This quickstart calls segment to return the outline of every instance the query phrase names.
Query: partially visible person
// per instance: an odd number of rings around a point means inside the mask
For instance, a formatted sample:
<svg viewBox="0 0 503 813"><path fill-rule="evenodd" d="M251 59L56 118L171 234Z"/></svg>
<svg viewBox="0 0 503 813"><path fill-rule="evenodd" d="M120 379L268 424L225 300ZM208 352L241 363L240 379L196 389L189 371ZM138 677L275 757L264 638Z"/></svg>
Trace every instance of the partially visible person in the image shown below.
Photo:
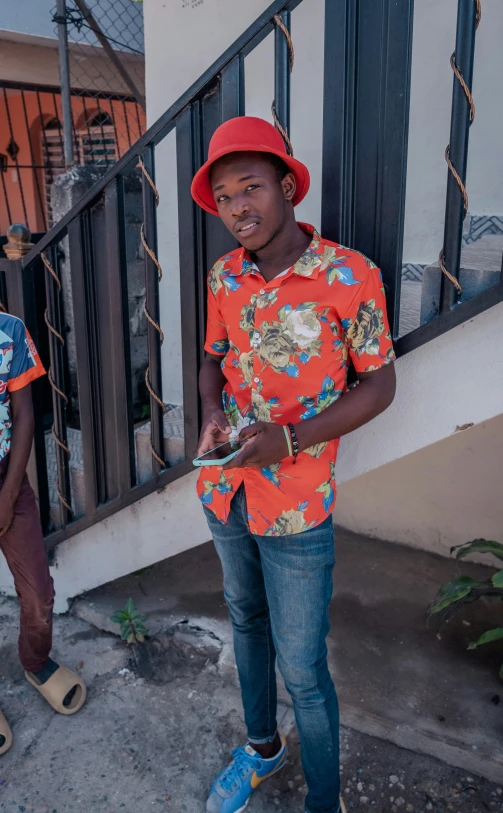
<svg viewBox="0 0 503 813"><path fill-rule="evenodd" d="M20 607L19 657L27 679L56 711L69 716L80 710L86 700L86 688L80 677L51 658L54 593L35 496L27 477L26 470L33 442L34 428L31 382L45 374L39 355L22 321L6 313L0 313L0 548L12 573ZM12 734L5 717L0 711L0 755L6 752L12 744Z"/></svg>

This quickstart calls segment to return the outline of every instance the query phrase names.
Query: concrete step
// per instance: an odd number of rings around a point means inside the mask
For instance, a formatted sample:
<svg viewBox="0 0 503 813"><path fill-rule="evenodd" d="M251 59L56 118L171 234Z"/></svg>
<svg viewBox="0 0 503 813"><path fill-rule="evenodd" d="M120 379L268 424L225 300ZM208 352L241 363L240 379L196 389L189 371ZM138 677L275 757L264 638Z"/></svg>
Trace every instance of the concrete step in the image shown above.
<svg viewBox="0 0 503 813"><path fill-rule="evenodd" d="M171 467L183 461L185 455L183 406L174 406L169 407L164 417L164 457ZM152 455L150 449L150 441L151 423L148 421L135 429L135 441L137 472L138 483L142 483L152 478Z"/></svg>
<svg viewBox="0 0 503 813"><path fill-rule="evenodd" d="M468 300L497 284L501 278L503 251L503 235L488 235L473 243L462 247L459 281L463 290L460 302ZM438 315L439 310L442 272L438 264L432 264L424 270L421 303L420 323L424 324L433 319Z"/></svg>
<svg viewBox="0 0 503 813"><path fill-rule="evenodd" d="M85 487L81 430L69 428L67 431L68 445L71 452L70 463L70 481L72 505L76 517L85 515ZM183 407L176 405L169 405L164 420L165 458L171 466L182 461L185 453L184 444L184 426ZM137 482L143 483L152 477L152 457L149 446L150 432L150 420L143 424L135 427L135 446ZM52 434L50 430L45 435L46 454L51 512L51 520L56 527L60 524L59 510L60 504L57 491L57 478L56 445Z"/></svg>

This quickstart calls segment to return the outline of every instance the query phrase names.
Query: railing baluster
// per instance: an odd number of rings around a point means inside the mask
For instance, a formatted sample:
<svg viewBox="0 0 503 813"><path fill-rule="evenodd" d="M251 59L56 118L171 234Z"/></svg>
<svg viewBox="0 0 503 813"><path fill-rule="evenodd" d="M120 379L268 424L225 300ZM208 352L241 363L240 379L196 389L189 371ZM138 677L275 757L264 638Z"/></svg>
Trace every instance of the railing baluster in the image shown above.
<svg viewBox="0 0 503 813"><path fill-rule="evenodd" d="M58 492L61 524L63 528L72 519L70 477L70 452L68 446L66 415L66 405L68 400L65 383L65 360L64 356L65 348L64 335L65 329L62 304L58 248L55 244L47 253L47 257L50 267L46 265L46 321L49 331L50 368L48 372L52 389L53 417L53 427L52 432L55 443L55 452L57 468L57 486Z"/></svg>
<svg viewBox="0 0 503 813"><path fill-rule="evenodd" d="M68 225L68 232L71 266L72 295L74 306L74 321L76 356L78 375L79 408L84 470L86 516L93 516L99 502L103 502L104 490L101 485L100 467L98 461L98 428L100 416L100 410L96 400L99 372L94 326L92 286L91 251L88 217L90 212L85 211L79 216L74 218Z"/></svg>
<svg viewBox="0 0 503 813"><path fill-rule="evenodd" d="M448 170L444 236L444 266L455 279L459 279L463 223L466 213L463 195L453 174ZM458 77L454 76L451 115L449 157L464 186L466 180L466 175L471 114L470 105ZM475 0L458 0L458 10L455 54L455 61L470 91L472 86L477 13ZM442 313L451 309L457 298L456 286L442 273L440 309Z"/></svg>
<svg viewBox="0 0 503 813"><path fill-rule="evenodd" d="M107 246L107 262L109 294L109 329L112 370L111 375L113 386L113 404L114 422L113 431L116 447L117 472L116 477L119 496L127 492L136 481L135 464L130 345L128 313L128 295L126 273L125 218L124 207L124 179L120 176L112 181L105 191L105 222Z"/></svg>
<svg viewBox="0 0 503 813"><path fill-rule="evenodd" d="M290 152L291 150L288 140L290 136L290 85L291 63L291 54L286 36L279 25L276 25L275 32L275 52L274 56L275 66L275 95L273 107L273 116L275 112L280 125L285 132L288 138L286 142ZM281 12L278 16L287 30L290 31L291 15L289 9Z"/></svg>
<svg viewBox="0 0 503 813"><path fill-rule="evenodd" d="M190 194L190 185L193 177L202 162L200 103L196 102L186 108L177 120L176 129L178 200L180 266L183 271L183 283L181 287L181 317L184 420L185 453L187 458L193 457L198 443L201 413L198 386L198 375L203 356L206 316L206 279L203 212L194 202Z"/></svg>
<svg viewBox="0 0 503 813"><path fill-rule="evenodd" d="M161 346L163 335L160 327L159 282L160 273L151 255L145 249L145 264L146 292L145 309L147 318L148 364L146 375L146 381L150 396L151 422L151 445L153 470L156 475L164 467L160 461L164 461L164 433L163 420L165 411L162 398ZM157 244L157 220L156 211L157 203L156 194L145 173L145 171L155 184L154 157L154 146L149 146L143 154L144 171L142 175L143 201L143 232L146 244L156 257L158 253Z"/></svg>
<svg viewBox="0 0 503 813"><path fill-rule="evenodd" d="M222 71L220 87L221 101L221 122L225 122L229 119L245 115L245 94L244 71L244 61L242 56L238 55Z"/></svg>

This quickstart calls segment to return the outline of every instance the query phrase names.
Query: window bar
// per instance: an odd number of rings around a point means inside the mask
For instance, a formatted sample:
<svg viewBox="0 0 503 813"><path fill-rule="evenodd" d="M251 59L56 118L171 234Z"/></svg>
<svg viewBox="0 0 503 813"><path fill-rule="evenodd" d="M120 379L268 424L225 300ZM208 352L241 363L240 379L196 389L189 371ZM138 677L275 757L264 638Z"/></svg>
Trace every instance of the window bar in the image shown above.
<svg viewBox="0 0 503 813"><path fill-rule="evenodd" d="M110 108L110 113L114 129L115 141L116 145L117 157L118 161L121 156L120 145L116 123L114 108L114 104L115 100L111 98L109 102Z"/></svg>
<svg viewBox="0 0 503 813"><path fill-rule="evenodd" d="M124 113L124 119L128 141L129 149L132 145L129 125L127 112L127 108L126 104L123 99L122 101L122 105Z"/></svg>
<svg viewBox="0 0 503 813"><path fill-rule="evenodd" d="M290 37L291 12L286 10L274 18L275 26L275 96L272 108L272 114L276 126L283 136L289 153L293 155L293 151L290 139L290 76L293 65L293 48Z"/></svg>
<svg viewBox="0 0 503 813"><path fill-rule="evenodd" d="M56 94L52 93L53 104L54 106L55 118L58 124L58 130L61 152L63 157L64 167L62 168L66 169L67 155L65 158L65 145L64 138L58 111L56 99Z"/></svg>
<svg viewBox="0 0 503 813"><path fill-rule="evenodd" d="M166 409L162 397L161 347L164 337L160 325L159 282L162 277L162 271L157 258L157 225L156 210L159 198L155 185L154 164L154 146L148 146L139 162L142 172L143 204L143 223L141 229L141 237L145 252L146 295L144 312L147 319L148 365L145 376L145 382L150 394L151 422L151 448L153 469L155 474L165 467L164 448L164 431L163 420Z"/></svg>
<svg viewBox="0 0 503 813"><path fill-rule="evenodd" d="M68 400L65 390L65 345L64 334L65 330L62 303L58 245L50 247L47 254L42 253L41 257L45 267L46 293L46 306L45 318L49 333L50 366L48 374L52 389L53 417L52 435L54 439L57 470L57 488L60 505L60 522L64 528L72 518L70 478L70 460L71 454L68 445L66 417L66 408Z"/></svg>
<svg viewBox="0 0 503 813"><path fill-rule="evenodd" d="M465 189L470 126L473 119L473 108L457 75L453 79L453 89L451 115L450 141L446 151L446 161L450 162L448 171L443 248L439 260L449 274L457 281L459 277L461 253L463 222L469 207ZM475 41L475 34L479 19L479 0L459 0L455 51L450 64L460 72L470 93L472 85ZM443 272L441 283L441 300L440 309L442 313L451 309L458 299L460 291L459 283L454 282ZM456 178L452 169L458 174L460 184Z"/></svg>
<svg viewBox="0 0 503 813"><path fill-rule="evenodd" d="M37 193L43 224L44 230L47 230L48 226L47 221L47 217L41 189L39 175L35 161L32 139L29 123L24 89L21 89L21 94L25 123L27 133L31 160Z"/></svg>
<svg viewBox="0 0 503 813"><path fill-rule="evenodd" d="M138 139L141 137L142 133L142 129L140 117L139 112L139 106L137 102L134 102L135 109L135 113L138 129Z"/></svg>
<svg viewBox="0 0 503 813"><path fill-rule="evenodd" d="M25 218L25 225L29 228L28 218L24 194L22 179L20 171L19 163L17 159L17 151L13 158L16 169L22 205L24 220ZM10 135L12 144L15 144L14 132L13 130L7 93L5 87L3 87L3 92Z"/></svg>
<svg viewBox="0 0 503 813"><path fill-rule="evenodd" d="M7 190L5 182L4 172L0 170L0 178L1 176L4 198L6 205L8 220L9 224L12 224L13 221L8 197Z"/></svg>
<svg viewBox="0 0 503 813"><path fill-rule="evenodd" d="M96 96L96 100L98 111L98 113L100 120L99 126L101 131L101 136L102 142L103 154L105 165L108 169L108 154L105 133L103 126L102 117L102 110L100 102L99 96Z"/></svg>
<svg viewBox="0 0 503 813"><path fill-rule="evenodd" d="M94 163L94 154L92 148L92 140L91 131L90 131L88 114L86 102L86 97L82 95L82 100L83 104L86 126L89 142L89 153L90 159L89 163ZM85 156L85 148L83 146L82 152L82 156L80 157L80 161L83 165L86 163Z"/></svg>
<svg viewBox="0 0 503 813"><path fill-rule="evenodd" d="M48 159L49 152L44 123L44 115L42 109L40 98L40 92L36 91L37 102L38 106L41 128L42 135L42 139L44 144L45 154ZM47 169L49 174L50 182L52 184L54 180L52 169L50 161L48 161L44 169Z"/></svg>

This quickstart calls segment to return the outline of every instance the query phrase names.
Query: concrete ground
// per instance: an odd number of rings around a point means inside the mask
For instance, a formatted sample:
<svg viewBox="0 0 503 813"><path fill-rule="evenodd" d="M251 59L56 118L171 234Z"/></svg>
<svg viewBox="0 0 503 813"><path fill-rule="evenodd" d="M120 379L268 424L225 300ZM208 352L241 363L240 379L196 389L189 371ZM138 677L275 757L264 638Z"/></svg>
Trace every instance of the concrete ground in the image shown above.
<svg viewBox="0 0 503 813"><path fill-rule="evenodd" d="M15 742L10 752L0 759L0 810L12 813L117 813L151 809L176 813L203 813L207 789L232 748L244 740L240 703L217 561L209 544L95 591L74 604L73 614L55 619L55 656L81 672L89 688L88 704L78 716L65 718L54 713L24 680L16 658L17 602L0 598L0 705L13 727ZM371 809L379 813L462 813L503 812L502 711L497 649L468 653L465 644L487 625L487 608L472 607L439 638L425 624L424 610L438 583L454 574L454 564L438 557L340 533L338 544L338 566L330 643L331 661L342 702L342 788L350 811ZM283 697L279 718L289 737L291 755L287 767L257 792L249 808L251 813L302 813L305 790L291 710ZM152 639L140 648L128 649L119 639L108 617L131 596L147 615ZM467 569L485 575L483 567Z"/></svg>

